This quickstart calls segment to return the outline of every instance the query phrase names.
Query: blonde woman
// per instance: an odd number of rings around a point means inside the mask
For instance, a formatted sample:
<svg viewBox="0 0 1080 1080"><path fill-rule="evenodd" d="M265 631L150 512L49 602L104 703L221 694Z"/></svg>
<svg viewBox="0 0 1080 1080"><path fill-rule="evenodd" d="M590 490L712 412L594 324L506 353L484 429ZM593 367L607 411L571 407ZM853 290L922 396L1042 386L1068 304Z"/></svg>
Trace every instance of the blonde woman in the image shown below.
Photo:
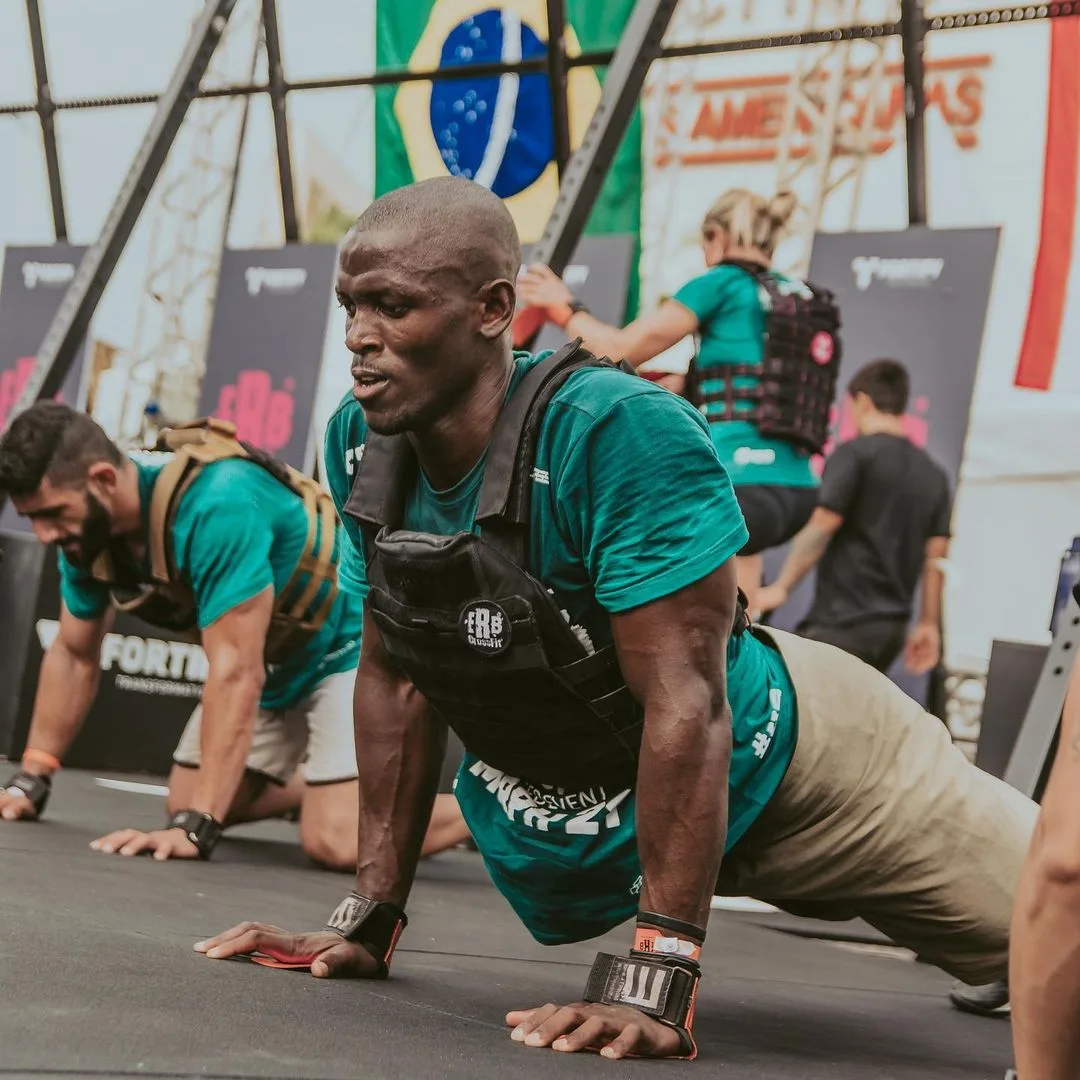
<svg viewBox="0 0 1080 1080"><path fill-rule="evenodd" d="M770 269L773 253L796 206L795 196L784 191L767 200L748 190L736 189L723 194L707 212L702 224L702 244L707 271L684 285L656 310L619 329L593 316L548 267L533 264L519 281L519 293L524 302L546 310L548 319L563 328L570 337L581 337L590 351L641 366L691 334L699 339L694 373L703 394L725 386L724 380L709 377L721 367L762 363L766 317L756 273L767 272L781 283L800 284ZM803 527L815 507L818 481L811 468L811 452L790 441L762 436L750 419L724 418L725 407L718 403L702 405L719 456L731 479L751 537L737 559L739 582L755 611L755 594L761 583L763 550L785 543Z"/></svg>

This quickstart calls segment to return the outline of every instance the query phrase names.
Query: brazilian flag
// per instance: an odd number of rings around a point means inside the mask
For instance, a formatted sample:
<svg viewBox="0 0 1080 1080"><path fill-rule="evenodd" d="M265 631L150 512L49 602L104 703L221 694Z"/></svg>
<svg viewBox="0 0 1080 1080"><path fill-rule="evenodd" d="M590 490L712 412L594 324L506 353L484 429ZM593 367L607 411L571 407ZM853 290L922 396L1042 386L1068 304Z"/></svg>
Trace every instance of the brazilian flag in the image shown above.
<svg viewBox="0 0 1080 1080"><path fill-rule="evenodd" d="M554 205L558 187L549 86L546 72L412 83L376 88L376 196L416 180L447 174L460 175L483 184L504 199L526 244L538 239ZM447 66L515 61L545 55L547 35L546 0L377 0L377 66L379 70L431 70ZM589 233L639 234L642 173L640 113L636 111L585 230ZM567 52L572 56L585 51L614 48L635 0L567 0ZM603 71L585 67L571 69L568 81L571 145L578 147L600 96ZM637 309L636 257L628 301L628 315Z"/></svg>

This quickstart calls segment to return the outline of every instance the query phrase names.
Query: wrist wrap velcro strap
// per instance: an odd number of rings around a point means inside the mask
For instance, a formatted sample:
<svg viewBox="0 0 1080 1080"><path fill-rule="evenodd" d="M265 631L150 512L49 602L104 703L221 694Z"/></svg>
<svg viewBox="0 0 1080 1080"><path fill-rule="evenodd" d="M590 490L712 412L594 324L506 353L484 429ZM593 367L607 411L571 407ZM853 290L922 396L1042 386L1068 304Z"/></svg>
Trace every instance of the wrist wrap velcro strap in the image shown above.
<svg viewBox="0 0 1080 1080"><path fill-rule="evenodd" d="M392 956L401 933L408 923L406 914L394 904L365 897L353 892L340 903L331 916L326 926L327 930L337 933L346 940L360 945L374 957L380 966L379 977L387 977Z"/></svg>
<svg viewBox="0 0 1080 1080"><path fill-rule="evenodd" d="M589 1002L632 1007L677 1031L682 1042L680 1057L691 1059L696 1055L696 1046L691 1033L694 1008L700 976L699 965L682 958L671 957L662 959L654 955L632 952L626 957L603 953L598 954L591 970L583 1000Z"/></svg>
<svg viewBox="0 0 1080 1080"><path fill-rule="evenodd" d="M28 799L34 808L36 814L39 818L43 813L51 791L51 781L49 777L36 775L20 770L4 786L5 792L10 795L22 796Z"/></svg>

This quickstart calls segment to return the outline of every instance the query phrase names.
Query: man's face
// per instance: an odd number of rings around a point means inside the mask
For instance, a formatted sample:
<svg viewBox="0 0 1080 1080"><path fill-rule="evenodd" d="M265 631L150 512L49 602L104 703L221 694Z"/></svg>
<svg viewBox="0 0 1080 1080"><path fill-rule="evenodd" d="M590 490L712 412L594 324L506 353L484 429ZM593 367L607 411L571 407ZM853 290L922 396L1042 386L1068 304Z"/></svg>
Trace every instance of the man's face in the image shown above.
<svg viewBox="0 0 1080 1080"><path fill-rule="evenodd" d="M436 244L410 230L350 232L341 248L336 291L346 315L346 344L352 354L354 393L372 430L384 434L422 430L446 415L483 374L493 341L502 335L513 316L513 284L478 280L469 267L454 264L454 251L440 252Z"/></svg>
<svg viewBox="0 0 1080 1080"><path fill-rule="evenodd" d="M32 495L12 498L12 502L19 514L29 519L39 540L47 544L56 543L71 563L87 569L105 549L109 541L113 524L111 514L89 489L85 483L72 486L55 486L46 478Z"/></svg>

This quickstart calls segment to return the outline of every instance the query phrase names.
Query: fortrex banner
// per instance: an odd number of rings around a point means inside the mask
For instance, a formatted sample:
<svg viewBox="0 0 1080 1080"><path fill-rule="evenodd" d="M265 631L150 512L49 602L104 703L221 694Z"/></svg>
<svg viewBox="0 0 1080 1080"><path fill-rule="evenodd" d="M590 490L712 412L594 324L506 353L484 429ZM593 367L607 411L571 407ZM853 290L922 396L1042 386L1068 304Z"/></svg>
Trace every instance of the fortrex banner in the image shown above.
<svg viewBox="0 0 1080 1080"><path fill-rule="evenodd" d="M912 227L903 232L820 234L815 241L809 278L835 292L842 318L843 361L839 381L835 440L843 442L855 435L843 388L863 364L877 358L896 358L909 369L912 391L905 423L909 439L925 449L946 471L955 497L999 240L998 229L939 230ZM773 615L772 625L792 630L807 611L813 592L813 575L808 576L786 605ZM926 701L927 677L913 678L898 663L889 675L918 701ZM786 547L765 554L766 580L774 579L787 552Z"/></svg>
<svg viewBox="0 0 1080 1080"><path fill-rule="evenodd" d="M201 394L199 415L211 415L236 423L239 437L297 468L311 472L310 427L322 356L336 255L334 245L288 245L280 249L233 250L224 254Z"/></svg>
<svg viewBox="0 0 1080 1080"><path fill-rule="evenodd" d="M10 412L18 400L34 366L39 347L53 319L86 249L65 244L43 247L9 247L5 250L0 287L0 432L6 428ZM78 406L85 354L85 348L81 346L57 399ZM9 503L0 515L0 529L27 533L30 526L16 515Z"/></svg>

